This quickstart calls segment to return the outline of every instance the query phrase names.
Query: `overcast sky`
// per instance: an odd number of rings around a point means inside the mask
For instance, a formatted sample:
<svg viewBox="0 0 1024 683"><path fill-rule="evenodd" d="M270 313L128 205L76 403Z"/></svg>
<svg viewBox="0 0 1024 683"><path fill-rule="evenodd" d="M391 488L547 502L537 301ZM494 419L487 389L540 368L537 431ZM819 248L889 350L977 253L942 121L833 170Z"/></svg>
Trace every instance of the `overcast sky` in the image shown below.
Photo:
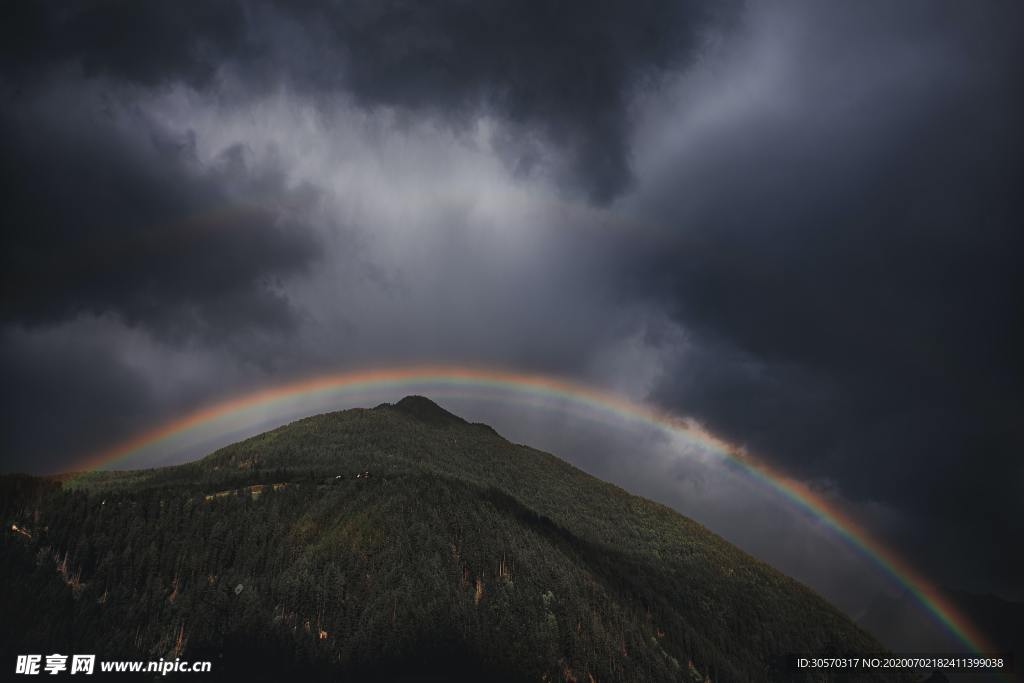
<svg viewBox="0 0 1024 683"><path fill-rule="evenodd" d="M534 2L138 3L16 3L0 26L0 172L3 178L0 325L3 470L57 472L89 453L217 398L323 371L422 362L498 365L577 378L694 418L829 494L941 584L1024 600L1024 532L1022 238L1023 11L1015 0L871 2ZM583 468L671 504L843 602L841 553L824 560L819 530L703 466L681 466L662 437L544 414L522 405L455 401L451 407L494 422L505 434L561 453ZM787 541L767 544L757 518L786 533Z"/></svg>

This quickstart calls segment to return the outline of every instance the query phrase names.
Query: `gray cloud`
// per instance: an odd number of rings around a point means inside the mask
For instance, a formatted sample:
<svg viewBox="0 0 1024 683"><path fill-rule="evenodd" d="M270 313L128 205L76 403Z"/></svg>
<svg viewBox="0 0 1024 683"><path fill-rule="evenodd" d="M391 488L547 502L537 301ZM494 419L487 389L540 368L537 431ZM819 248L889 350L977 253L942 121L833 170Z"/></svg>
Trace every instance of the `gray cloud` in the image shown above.
<svg viewBox="0 0 1024 683"><path fill-rule="evenodd" d="M0 116L0 134L6 151L0 172L6 180L6 221L0 270L4 289L16 294L5 298L0 311L4 320L32 325L55 321L83 312L119 314L130 322L158 326L171 334L186 336L212 328L291 327L295 313L279 288L279 278L301 271L317 256L317 240L301 219L304 204L316 203L311 189L290 189L281 170L272 166L252 167L242 146L225 149L213 163L201 165L195 157L194 136L168 130L104 88L70 85L18 101Z"/></svg>

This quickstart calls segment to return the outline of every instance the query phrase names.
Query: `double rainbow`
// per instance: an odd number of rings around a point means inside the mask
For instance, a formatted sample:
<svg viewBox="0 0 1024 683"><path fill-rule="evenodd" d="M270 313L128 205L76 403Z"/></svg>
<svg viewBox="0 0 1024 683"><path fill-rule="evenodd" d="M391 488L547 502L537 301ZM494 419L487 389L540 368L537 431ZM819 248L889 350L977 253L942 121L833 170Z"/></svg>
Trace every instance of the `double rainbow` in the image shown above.
<svg viewBox="0 0 1024 683"><path fill-rule="evenodd" d="M262 410L287 401L342 391L375 390L421 384L455 387L494 388L509 392L565 400L584 407L649 424L689 439L733 464L750 477L780 495L794 506L816 518L910 593L923 608L961 642L976 653L995 651L979 631L922 575L830 501L807 486L757 459L738 446L709 432L696 423L612 393L565 379L505 370L442 366L414 366L408 367L329 374L255 391L199 409L180 418L140 434L114 447L91 456L77 467L77 471L90 471L124 461L144 448L162 444L221 419L242 415L249 411Z"/></svg>

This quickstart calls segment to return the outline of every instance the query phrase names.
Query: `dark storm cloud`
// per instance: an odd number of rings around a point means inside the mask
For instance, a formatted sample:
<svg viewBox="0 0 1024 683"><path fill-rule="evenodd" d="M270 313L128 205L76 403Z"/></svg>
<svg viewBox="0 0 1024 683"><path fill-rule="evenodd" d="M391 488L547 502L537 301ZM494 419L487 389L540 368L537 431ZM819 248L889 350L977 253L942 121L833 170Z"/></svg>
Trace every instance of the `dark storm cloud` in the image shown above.
<svg viewBox="0 0 1024 683"><path fill-rule="evenodd" d="M0 245L0 371L3 380L4 434L2 448L7 467L46 472L69 466L85 453L110 442L111 434L140 430L162 411L173 411L204 398L193 391L163 401L157 396L175 385L177 369L168 368L163 391L152 386L152 366L167 360L130 358L142 348L164 343L202 355L212 347L230 349L231 360L262 368L279 355L277 338L293 335L303 313L283 292L282 280L304 273L320 256L320 242L305 219L318 200L314 189L291 184L279 164L265 158L256 163L245 146L227 147L212 160L199 160L193 133L166 125L138 106L145 94L103 79L80 79L57 70L24 87L7 77L0 85L9 97L0 116L0 176L3 180L4 219ZM229 363L222 360L209 375L206 390L229 377Z"/></svg>
<svg viewBox="0 0 1024 683"><path fill-rule="evenodd" d="M665 1L561 3L505 0L497 3L386 3L372 2L341 4L328 13L310 12L313 21L321 20L341 50L345 86L360 99L373 104L470 112L480 107L505 119L540 130L548 141L567 152L573 170L596 200L609 200L630 182L627 105L637 83L655 79L693 55L712 14L710 3ZM529 164L530 149L515 152L517 162Z"/></svg>
<svg viewBox="0 0 1024 683"><path fill-rule="evenodd" d="M770 456L798 475L833 481L847 496L884 501L930 520L920 546L958 537L966 556L946 560L963 568L980 564L1010 585L1024 575L1024 555L1019 548L989 546L991 536L1018 537L1022 531L1020 395L1024 366L1024 318L1020 309L1024 160L1020 20L1018 5L923 4L801 8L792 18L808 32L764 49L793 72L762 108L756 104L690 146L690 155L659 180L649 217L666 226L656 247L634 262L635 272L695 338L695 348L664 381L661 398Z"/></svg>
<svg viewBox="0 0 1024 683"><path fill-rule="evenodd" d="M24 2L6 25L4 57L13 80L23 87L38 75L73 66L83 72L150 86L182 81L197 88L215 85L222 70L242 79L250 91L286 84L319 95L342 91L369 107L395 107L405 111L437 113L452 122L485 112L522 128L507 151L511 165L527 172L548 144L566 156L571 179L596 201L608 201L630 184L628 104L636 89L692 58L707 38L708 27L730 16L735 3L681 2L666 0L575 2L504 0L495 3L455 2L222 3L210 6L170 2L113 2L67 6Z"/></svg>
<svg viewBox="0 0 1024 683"><path fill-rule="evenodd" d="M200 164L195 157L194 138L169 132L142 114L95 90L69 88L69 92L23 98L0 114L0 137L4 150L0 166L5 188L5 223L0 275L5 293L0 313L4 321L34 325L73 317L80 313L117 313L130 323L157 327L179 337L226 329L291 327L296 314L276 286L278 278L300 271L316 256L317 244L309 229L297 222L291 207L311 200L310 190L289 190L279 169L250 166L243 148L228 149L214 164Z"/></svg>
<svg viewBox="0 0 1024 683"><path fill-rule="evenodd" d="M79 67L86 76L105 76L147 85L160 85L175 81L183 81L196 86L208 85L227 56L241 55L256 47L248 45L246 37L246 13L239 2L187 3L160 0L156 2L138 3L128 1L71 3L25 2L12 3L7 9L0 33L0 58L7 76L21 88L31 88L69 65Z"/></svg>
<svg viewBox="0 0 1024 683"><path fill-rule="evenodd" d="M0 433L0 450L4 455L5 470L16 469L35 473L63 471L92 449L109 444L112 430L128 432L143 426L154 409L144 378L111 353L110 340L104 336L76 333L71 340L65 335L51 335L41 339L8 330L0 336L0 378L5 396Z"/></svg>

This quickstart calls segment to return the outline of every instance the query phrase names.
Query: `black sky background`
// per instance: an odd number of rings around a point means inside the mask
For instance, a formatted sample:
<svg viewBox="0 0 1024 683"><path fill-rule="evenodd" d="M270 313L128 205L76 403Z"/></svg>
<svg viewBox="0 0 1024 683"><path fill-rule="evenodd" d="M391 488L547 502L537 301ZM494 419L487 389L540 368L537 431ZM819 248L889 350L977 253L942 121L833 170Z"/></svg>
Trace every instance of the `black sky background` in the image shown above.
<svg viewBox="0 0 1024 683"><path fill-rule="evenodd" d="M1022 14L1016 2L716 3L641 2L13 3L0 24L0 176L3 180L0 331L3 469L49 472L73 465L79 456L218 397L323 370L420 361L495 363L599 383L698 419L795 476L833 491L854 506L879 506L892 513L870 521L883 536L944 584L1024 600L1024 492L1022 268ZM596 470L607 456L595 442L573 460Z"/></svg>

